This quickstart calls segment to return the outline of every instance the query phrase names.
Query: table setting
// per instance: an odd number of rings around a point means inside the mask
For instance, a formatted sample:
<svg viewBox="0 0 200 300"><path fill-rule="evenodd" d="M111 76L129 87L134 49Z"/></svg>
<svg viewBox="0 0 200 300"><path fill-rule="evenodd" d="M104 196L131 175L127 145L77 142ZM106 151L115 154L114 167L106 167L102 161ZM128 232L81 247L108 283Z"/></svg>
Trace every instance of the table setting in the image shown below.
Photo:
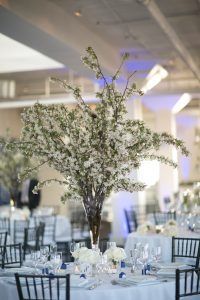
<svg viewBox="0 0 200 300"><path fill-rule="evenodd" d="M130 250L135 248L138 243L144 246L148 244L152 248L158 247L162 248L161 258L163 262L167 262L171 261L172 245L172 236L186 237L195 238L199 238L199 233L189 230L188 227L181 227L177 221L173 220L170 220L163 225L154 225L152 222L148 221L138 226L137 231L132 233L128 235L125 245L125 250L127 255L130 256Z"/></svg>
<svg viewBox="0 0 200 300"><path fill-rule="evenodd" d="M130 260L123 249L116 246L114 242L109 242L106 250L103 254L97 249L93 250L86 247L83 242L77 243L72 242L70 249L71 253L74 258L74 262L62 262L62 253L57 252L56 246L50 248L43 246L40 251L34 252L27 256L21 268L16 268L0 270L0 286L1 294L0 299L18 299L14 273L25 274L48 275L51 280L53 286L55 282L54 275L63 275L70 274L70 283L71 299L78 299L82 300L89 299L103 299L122 299L123 296L130 300L134 295L138 299L149 299L149 295L159 295L159 299L174 299L175 283L175 270L178 268L182 269L187 267L184 263L165 263L161 262L161 253L157 253L156 250L150 252L148 248L139 246L132 251ZM65 293L61 281L61 295ZM36 284L38 287L41 283L36 277ZM22 282L22 287L26 284Z"/></svg>

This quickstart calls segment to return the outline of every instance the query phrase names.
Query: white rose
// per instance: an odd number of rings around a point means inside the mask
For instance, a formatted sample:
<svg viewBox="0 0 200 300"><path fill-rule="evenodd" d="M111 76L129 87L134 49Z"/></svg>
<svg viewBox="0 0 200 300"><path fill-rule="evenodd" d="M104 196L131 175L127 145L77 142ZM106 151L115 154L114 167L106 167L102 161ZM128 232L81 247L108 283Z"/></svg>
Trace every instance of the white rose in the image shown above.
<svg viewBox="0 0 200 300"><path fill-rule="evenodd" d="M166 226L164 229L163 233L168 236L176 236L178 234L178 230L177 226Z"/></svg>
<svg viewBox="0 0 200 300"><path fill-rule="evenodd" d="M166 226L177 226L177 222L175 220L171 219L166 223Z"/></svg>
<svg viewBox="0 0 200 300"><path fill-rule="evenodd" d="M82 251L79 255L79 261L83 263L86 262L91 264L95 264L99 262L100 262L100 256L99 252L95 251L94 251L91 249L87 249L86 251Z"/></svg>
<svg viewBox="0 0 200 300"><path fill-rule="evenodd" d="M125 252L123 248L117 247L112 247L105 251L104 255L106 255L109 261L110 260L119 261L125 259L127 257Z"/></svg>
<svg viewBox="0 0 200 300"><path fill-rule="evenodd" d="M118 247L114 247L116 248L113 248L113 259L116 261L120 261L126 258L127 257L125 252L123 248Z"/></svg>
<svg viewBox="0 0 200 300"><path fill-rule="evenodd" d="M72 251L72 255L75 259L79 259L80 257L81 256L85 254L83 253L86 253L88 249L87 247L83 247L76 249L73 253Z"/></svg>
<svg viewBox="0 0 200 300"><path fill-rule="evenodd" d="M143 224L142 223L139 227L138 225L137 232L141 234L151 233L155 233L155 227L151 222L147 222Z"/></svg>

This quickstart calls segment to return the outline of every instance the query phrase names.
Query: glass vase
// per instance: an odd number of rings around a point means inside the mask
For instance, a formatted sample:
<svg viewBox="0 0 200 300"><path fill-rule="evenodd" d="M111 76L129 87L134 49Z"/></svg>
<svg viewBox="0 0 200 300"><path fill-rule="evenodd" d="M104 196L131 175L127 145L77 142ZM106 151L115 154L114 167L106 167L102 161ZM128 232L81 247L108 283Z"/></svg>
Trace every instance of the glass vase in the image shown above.
<svg viewBox="0 0 200 300"><path fill-rule="evenodd" d="M101 217L102 208L104 200L104 198L102 194L97 197L95 197L87 198L83 200L83 204L88 222L90 232L91 244L91 248L95 250L98 250L99 248L99 237L100 233Z"/></svg>

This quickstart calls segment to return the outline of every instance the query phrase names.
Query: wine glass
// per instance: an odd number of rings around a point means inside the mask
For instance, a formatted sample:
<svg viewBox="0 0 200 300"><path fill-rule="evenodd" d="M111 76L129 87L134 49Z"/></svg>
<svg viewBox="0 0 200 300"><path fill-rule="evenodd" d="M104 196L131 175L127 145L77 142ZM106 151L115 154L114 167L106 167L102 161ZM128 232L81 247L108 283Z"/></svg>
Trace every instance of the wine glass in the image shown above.
<svg viewBox="0 0 200 300"><path fill-rule="evenodd" d="M161 260L162 252L161 246L157 246L153 248L151 252L152 256L152 259L157 263Z"/></svg>
<svg viewBox="0 0 200 300"><path fill-rule="evenodd" d="M86 247L86 242L84 241L82 241L78 243L79 245L78 249L79 248Z"/></svg>
<svg viewBox="0 0 200 300"><path fill-rule="evenodd" d="M141 268L143 270L145 266L146 265L149 258L149 249L146 247L142 247L141 252L140 250L138 261L139 265Z"/></svg>
<svg viewBox="0 0 200 300"><path fill-rule="evenodd" d="M33 263L34 268L35 272L36 274L37 272L37 268L36 268L39 263L40 259L40 252L38 251L32 251L31 254L31 260Z"/></svg>
<svg viewBox="0 0 200 300"><path fill-rule="evenodd" d="M54 273L58 270L62 263L62 252L58 252L55 254L51 255L51 264L53 268Z"/></svg>
<svg viewBox="0 0 200 300"><path fill-rule="evenodd" d="M116 247L116 242L107 242L107 249L113 248Z"/></svg>
<svg viewBox="0 0 200 300"><path fill-rule="evenodd" d="M50 256L52 254L56 254L57 252L57 244L55 243L51 243L50 246Z"/></svg>
<svg viewBox="0 0 200 300"><path fill-rule="evenodd" d="M40 256L41 262L45 264L45 266L48 260L49 254L49 250L48 246L41 246L40 249Z"/></svg>
<svg viewBox="0 0 200 300"><path fill-rule="evenodd" d="M72 242L70 244L70 252L72 253L78 249L80 248L80 243Z"/></svg>

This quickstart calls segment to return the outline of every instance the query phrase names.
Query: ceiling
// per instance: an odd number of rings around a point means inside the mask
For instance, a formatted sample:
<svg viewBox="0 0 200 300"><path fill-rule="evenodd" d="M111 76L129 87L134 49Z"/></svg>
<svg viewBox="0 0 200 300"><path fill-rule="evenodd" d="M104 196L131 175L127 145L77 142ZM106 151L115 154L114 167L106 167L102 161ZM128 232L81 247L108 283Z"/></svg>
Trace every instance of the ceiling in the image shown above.
<svg viewBox="0 0 200 300"><path fill-rule="evenodd" d="M63 68L64 66L56 61L22 44L0 33L0 70L0 74L29 71L50 69L53 68ZM12 48L15 51L11 51Z"/></svg>
<svg viewBox="0 0 200 300"><path fill-rule="evenodd" d="M147 8L136 0L40 0L36 0L32 3L22 0L7 0L0 7L0 12L7 13L3 24L0 18L0 32L5 34L44 54L66 67L62 71L49 69L45 71L20 73L10 69L10 73L0 75L0 79L13 79L22 84L28 85L37 81L37 77L43 80L54 72L62 77L72 70L82 77L92 76L85 69L80 68L79 57L85 47L89 42L96 49L104 68L108 73L113 72L120 60L120 55L125 51L131 53L123 71L126 76L135 70L137 71L135 78L140 85L154 65L159 63L169 72L169 76L150 92L154 95L190 93L194 95L194 101L189 102L192 108L199 107L199 101L200 85L198 80L174 46L157 22L152 17ZM200 0L154 0L170 25L176 33L185 47L192 57L194 63L200 71ZM5 26L6 22L10 20L9 26ZM16 25L12 29L12 23ZM78 12L79 16L74 15Z"/></svg>

